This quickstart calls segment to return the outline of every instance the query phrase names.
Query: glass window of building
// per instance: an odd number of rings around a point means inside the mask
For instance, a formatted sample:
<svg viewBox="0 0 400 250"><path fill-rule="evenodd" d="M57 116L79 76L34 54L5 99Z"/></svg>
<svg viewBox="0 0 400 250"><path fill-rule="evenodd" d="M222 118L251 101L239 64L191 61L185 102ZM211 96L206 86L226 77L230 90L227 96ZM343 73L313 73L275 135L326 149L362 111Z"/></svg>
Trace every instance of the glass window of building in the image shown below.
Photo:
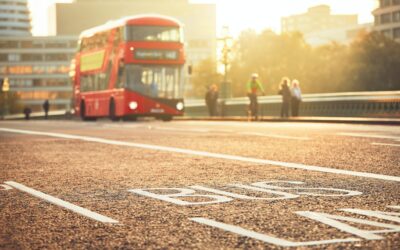
<svg viewBox="0 0 400 250"><path fill-rule="evenodd" d="M19 43L16 41L0 41L0 48L17 48L19 47Z"/></svg>
<svg viewBox="0 0 400 250"><path fill-rule="evenodd" d="M391 4L391 0L380 0L380 5L383 7L390 6Z"/></svg>
<svg viewBox="0 0 400 250"><path fill-rule="evenodd" d="M43 59L43 58L42 54L22 54L21 56L21 60L24 61L42 61Z"/></svg>
<svg viewBox="0 0 400 250"><path fill-rule="evenodd" d="M393 31L393 35L394 39L400 39L400 28L395 28Z"/></svg>
<svg viewBox="0 0 400 250"><path fill-rule="evenodd" d="M381 17L381 23L383 24L390 23L392 20L391 16L392 17L391 13L385 13L387 14L382 14Z"/></svg>
<svg viewBox="0 0 400 250"><path fill-rule="evenodd" d="M8 61L13 62L20 61L21 59L21 55L19 54L12 53L8 55Z"/></svg>
<svg viewBox="0 0 400 250"><path fill-rule="evenodd" d="M9 61L8 60L8 55L6 54L0 54L0 61L5 62Z"/></svg>
<svg viewBox="0 0 400 250"><path fill-rule="evenodd" d="M389 28L389 30L383 30L381 31L383 35L385 35L387 37L391 38L392 36L392 32Z"/></svg>
<svg viewBox="0 0 400 250"><path fill-rule="evenodd" d="M393 12L393 22L400 22L400 11L396 11L398 12Z"/></svg>
<svg viewBox="0 0 400 250"><path fill-rule="evenodd" d="M31 41L22 41L21 44L21 48L32 48L33 46L33 42Z"/></svg>
<svg viewBox="0 0 400 250"><path fill-rule="evenodd" d="M69 58L67 54L46 54L45 57L45 61L67 61Z"/></svg>
<svg viewBox="0 0 400 250"><path fill-rule="evenodd" d="M46 43L45 44L45 48L66 48L67 46L67 44L63 42L48 42Z"/></svg>

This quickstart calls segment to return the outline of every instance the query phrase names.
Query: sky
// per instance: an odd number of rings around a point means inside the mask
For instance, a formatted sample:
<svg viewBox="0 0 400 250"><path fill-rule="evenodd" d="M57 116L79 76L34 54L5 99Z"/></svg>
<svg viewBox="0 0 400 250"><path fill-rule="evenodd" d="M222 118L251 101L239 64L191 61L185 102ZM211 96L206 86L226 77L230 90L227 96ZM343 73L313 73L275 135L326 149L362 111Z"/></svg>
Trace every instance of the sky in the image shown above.
<svg viewBox="0 0 400 250"><path fill-rule="evenodd" d="M309 7L321 4L326 4L331 6L332 14L358 14L360 23L373 22L372 10L377 7L376 0L190 0L190 2L197 3L216 3L217 9L217 33L219 33L223 26L228 26L232 35L237 36L243 30L251 28L257 31L261 31L265 29L271 29L280 33L280 21L282 17L306 12ZM71 2L71 0L28 0L32 14L32 23L33 27L32 31L34 35L48 35L48 9L54 2Z"/></svg>

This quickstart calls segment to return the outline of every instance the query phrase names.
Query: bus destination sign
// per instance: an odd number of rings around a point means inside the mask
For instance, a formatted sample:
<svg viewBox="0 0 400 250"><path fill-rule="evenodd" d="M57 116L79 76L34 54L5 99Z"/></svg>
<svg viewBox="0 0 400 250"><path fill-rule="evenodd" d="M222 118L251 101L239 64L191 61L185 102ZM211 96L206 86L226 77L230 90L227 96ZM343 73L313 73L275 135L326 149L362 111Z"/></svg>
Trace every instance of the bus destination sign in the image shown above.
<svg viewBox="0 0 400 250"><path fill-rule="evenodd" d="M134 55L135 59L146 60L177 60L178 58L178 51L176 50L160 50L142 49L137 49L134 51Z"/></svg>

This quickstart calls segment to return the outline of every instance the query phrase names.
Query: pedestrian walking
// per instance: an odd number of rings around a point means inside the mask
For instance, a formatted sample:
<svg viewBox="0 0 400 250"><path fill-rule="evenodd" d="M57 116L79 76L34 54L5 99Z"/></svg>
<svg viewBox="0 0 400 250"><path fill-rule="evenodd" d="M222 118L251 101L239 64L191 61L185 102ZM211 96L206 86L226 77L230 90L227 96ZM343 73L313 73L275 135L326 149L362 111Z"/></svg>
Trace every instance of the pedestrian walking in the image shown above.
<svg viewBox="0 0 400 250"><path fill-rule="evenodd" d="M301 90L299 85L299 81L295 79L295 80L292 81L291 90L291 106L292 116L296 117L299 115L299 111L301 100L302 102L302 97Z"/></svg>
<svg viewBox="0 0 400 250"><path fill-rule="evenodd" d="M209 86L207 93L206 91L205 100L206 104L208 108L209 116L216 116L217 114L218 96L219 98L218 88L216 84L211 84L213 85Z"/></svg>
<svg viewBox="0 0 400 250"><path fill-rule="evenodd" d="M258 78L258 74L254 73L253 73L251 77L251 79L247 84L246 88L248 97L249 97L250 103L248 111L251 116L252 117L256 120L258 120L258 99L257 95L259 91L263 95L265 94L264 89L261 83Z"/></svg>
<svg viewBox="0 0 400 250"><path fill-rule="evenodd" d="M289 85L290 80L286 77L284 77L281 82L280 85L280 89L278 93L282 96L281 116L282 118L287 117L289 117L289 109L291 98L291 93Z"/></svg>
<svg viewBox="0 0 400 250"><path fill-rule="evenodd" d="M32 111L31 110L29 107L25 107L23 111L23 112L25 116L25 120L29 120L30 119L30 115Z"/></svg>
<svg viewBox="0 0 400 250"><path fill-rule="evenodd" d="M49 101L48 102L47 98L43 104L43 109L45 113L45 119L48 119L48 114L50 106Z"/></svg>

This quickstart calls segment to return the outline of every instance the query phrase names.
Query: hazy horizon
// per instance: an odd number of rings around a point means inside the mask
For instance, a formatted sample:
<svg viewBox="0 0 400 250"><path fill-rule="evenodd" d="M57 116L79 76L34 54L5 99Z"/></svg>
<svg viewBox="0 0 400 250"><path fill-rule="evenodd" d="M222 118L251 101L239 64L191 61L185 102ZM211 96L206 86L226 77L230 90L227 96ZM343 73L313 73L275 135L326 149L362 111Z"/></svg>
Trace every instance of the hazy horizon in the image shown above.
<svg viewBox="0 0 400 250"><path fill-rule="evenodd" d="M310 7L322 4L327 4L331 6L332 14L357 14L359 17L359 23L364 23L373 22L372 10L376 7L376 0L365 0L352 2L350 6L348 2L337 0L304 0L300 1L286 0L282 0L278 2L259 0L191 0L192 3L216 3L217 9L217 33L219 33L222 27L226 25L230 27L231 32L235 37L243 30L250 28L259 31L266 29L271 29L279 33L280 31L280 22L281 18L286 16L304 13ZM72 0L32 0L28 0L32 18L32 32L34 36L44 36L49 35L48 24L48 8L56 2L72 2ZM36 3L40 1L41 5ZM249 10L244 13L243 10Z"/></svg>

